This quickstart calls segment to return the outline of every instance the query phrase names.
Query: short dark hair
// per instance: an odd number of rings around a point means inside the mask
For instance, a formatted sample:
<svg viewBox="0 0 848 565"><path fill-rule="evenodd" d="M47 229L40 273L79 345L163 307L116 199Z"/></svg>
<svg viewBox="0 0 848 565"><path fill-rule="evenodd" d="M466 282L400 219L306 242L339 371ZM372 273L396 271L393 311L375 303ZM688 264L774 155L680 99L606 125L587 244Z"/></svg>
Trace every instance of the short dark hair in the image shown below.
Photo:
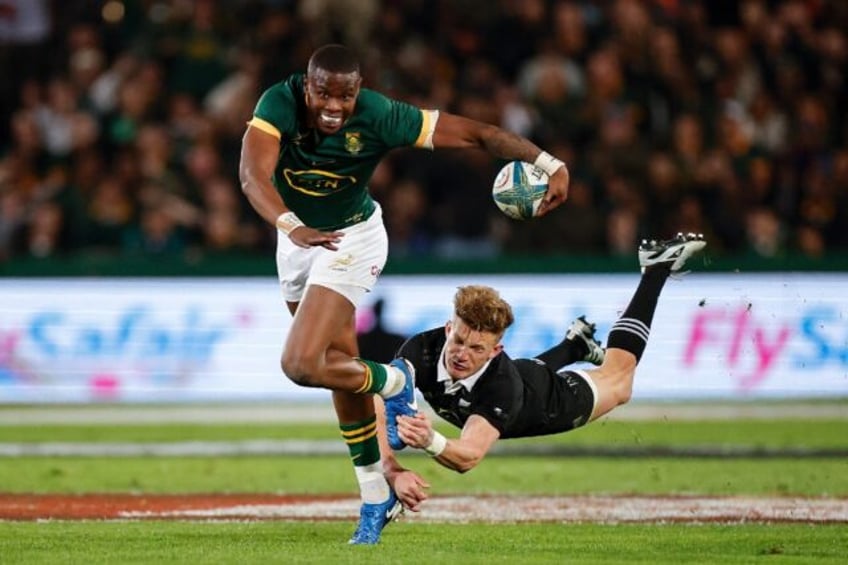
<svg viewBox="0 0 848 565"><path fill-rule="evenodd" d="M308 67L308 72L317 69L321 69L333 73L340 73L344 74L353 73L359 73L360 67L358 59L352 50L343 45L337 44L327 44L317 49L312 55L309 60Z"/></svg>

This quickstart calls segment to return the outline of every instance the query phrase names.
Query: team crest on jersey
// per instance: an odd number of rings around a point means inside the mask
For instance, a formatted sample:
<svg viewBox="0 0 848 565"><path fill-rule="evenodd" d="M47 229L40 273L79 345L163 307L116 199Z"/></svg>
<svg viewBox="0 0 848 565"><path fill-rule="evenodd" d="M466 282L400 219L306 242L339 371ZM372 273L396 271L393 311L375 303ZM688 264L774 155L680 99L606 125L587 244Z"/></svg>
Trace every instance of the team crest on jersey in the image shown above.
<svg viewBox="0 0 848 565"><path fill-rule="evenodd" d="M349 153L354 154L358 154L363 148L363 144L360 132L345 132L345 148Z"/></svg>

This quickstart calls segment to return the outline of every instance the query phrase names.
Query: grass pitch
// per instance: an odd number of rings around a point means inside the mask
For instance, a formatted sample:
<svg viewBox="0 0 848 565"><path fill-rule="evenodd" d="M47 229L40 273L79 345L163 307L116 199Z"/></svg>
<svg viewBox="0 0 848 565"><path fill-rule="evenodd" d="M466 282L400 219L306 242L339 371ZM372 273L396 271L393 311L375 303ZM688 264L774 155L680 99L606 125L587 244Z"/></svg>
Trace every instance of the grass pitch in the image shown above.
<svg viewBox="0 0 848 565"><path fill-rule="evenodd" d="M5 523L0 530L0 547L4 563L56 564L173 563L255 563L272 564L313 563L414 564L453 563L474 564L507 563L521 564L570 563L579 564L664 563L714 564L719 563L754 563L843 564L848 540L848 529L844 526L768 525L600 525L592 524L454 525L391 523L378 547L350 547L345 542L351 531L351 525L338 522L311 523L297 522L203 523L177 522L54 522L50 523Z"/></svg>
<svg viewBox="0 0 848 565"><path fill-rule="evenodd" d="M5 563L494 563L843 563L848 542L848 525L772 524L439 524L402 522L390 525L378 547L350 547L345 544L355 524L344 521L296 522L82 521L0 522L0 562ZM465 476L447 471L421 455L401 454L401 462L423 473L432 485L432 494L600 494L808 496L848 501L848 457L639 456L628 449L640 446L848 450L848 422L842 419L805 421L776 419L751 421L606 421L561 436L505 443L522 446L623 448L620 456L492 456ZM356 492L356 485L344 450L337 454L313 455L124 457L38 456L0 458L0 491L44 493L123 492L145 493L236 492L312 494ZM77 442L149 444L155 442L279 440L297 439L341 443L333 424L179 424L113 425L1 425L0 443L28 445ZM457 431L441 428L453 438Z"/></svg>

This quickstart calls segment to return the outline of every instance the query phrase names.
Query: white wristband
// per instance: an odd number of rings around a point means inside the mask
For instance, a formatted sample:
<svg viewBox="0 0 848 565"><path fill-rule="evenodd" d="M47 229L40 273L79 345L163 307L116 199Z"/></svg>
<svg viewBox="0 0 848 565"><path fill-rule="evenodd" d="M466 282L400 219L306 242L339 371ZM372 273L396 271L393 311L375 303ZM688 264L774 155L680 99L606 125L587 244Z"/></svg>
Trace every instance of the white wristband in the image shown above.
<svg viewBox="0 0 848 565"><path fill-rule="evenodd" d="M548 176L552 176L559 168L565 166L564 162L554 157L550 154L544 151L542 151L536 159L534 165L543 170Z"/></svg>
<svg viewBox="0 0 848 565"><path fill-rule="evenodd" d="M433 432L433 438L429 445L423 448L426 453L432 457L435 457L441 454L447 446L447 438L435 430Z"/></svg>
<svg viewBox="0 0 848 565"><path fill-rule="evenodd" d="M276 227L287 235L296 228L299 227L304 226L304 223L299 219L295 213L290 210L279 215L275 223Z"/></svg>

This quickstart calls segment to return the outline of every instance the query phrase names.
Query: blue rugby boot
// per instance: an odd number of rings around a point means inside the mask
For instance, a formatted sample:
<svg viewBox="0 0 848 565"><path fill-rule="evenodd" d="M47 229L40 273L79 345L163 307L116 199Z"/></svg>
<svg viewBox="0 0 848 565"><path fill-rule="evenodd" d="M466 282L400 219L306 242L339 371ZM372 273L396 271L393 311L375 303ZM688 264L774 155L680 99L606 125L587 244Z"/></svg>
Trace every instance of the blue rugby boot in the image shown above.
<svg viewBox="0 0 848 565"><path fill-rule="evenodd" d="M391 521L397 518L403 511L403 507L393 490L390 490L389 498L383 503L363 503L360 508L360 516L357 528L348 543L352 545L373 545L379 542L382 530Z"/></svg>
<svg viewBox="0 0 848 565"><path fill-rule="evenodd" d="M415 368L405 359L398 358L391 361L390 365L400 370L405 375L405 384L400 392L390 397L384 399L387 437L390 447L395 451L404 449L406 445L398 435L396 418L400 415L409 416L414 416L418 411L415 393Z"/></svg>

